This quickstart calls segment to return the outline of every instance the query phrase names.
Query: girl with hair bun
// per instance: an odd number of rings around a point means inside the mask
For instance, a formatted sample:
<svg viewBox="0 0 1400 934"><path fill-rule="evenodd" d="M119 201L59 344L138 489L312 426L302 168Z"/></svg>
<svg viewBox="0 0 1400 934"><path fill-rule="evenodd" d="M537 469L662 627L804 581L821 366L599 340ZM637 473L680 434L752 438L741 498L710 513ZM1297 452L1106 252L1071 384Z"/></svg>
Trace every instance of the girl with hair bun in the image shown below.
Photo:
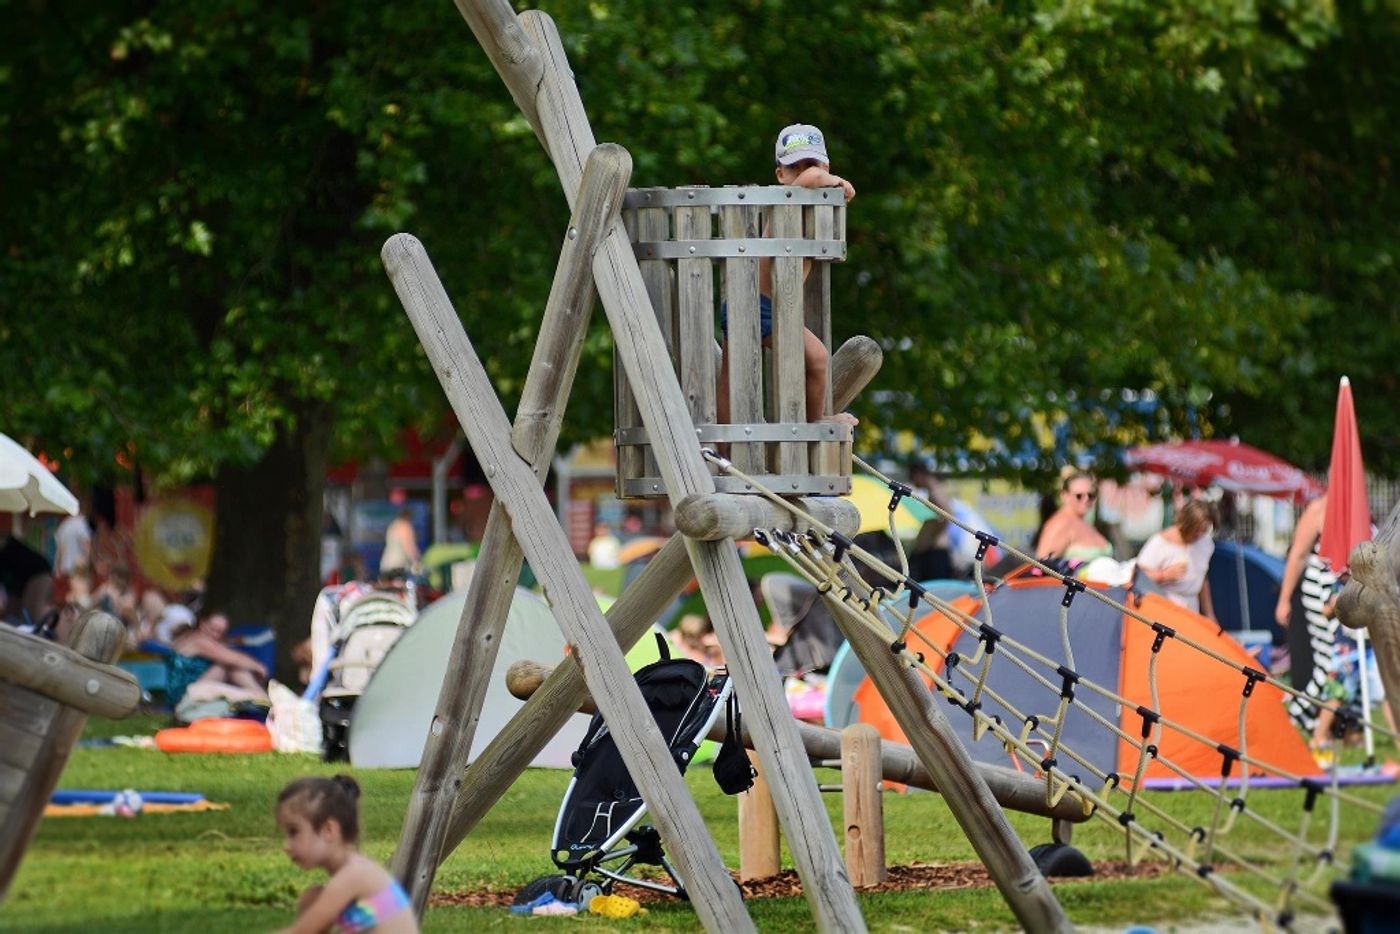
<svg viewBox="0 0 1400 934"><path fill-rule="evenodd" d="M332 930L349 934L373 931L383 934L416 934L418 926L406 891L383 867L358 851L358 783L347 774L333 777L305 777L293 781L281 791L276 804L276 820L284 836L284 851L300 869L322 868L331 876L325 884L309 887L298 901L296 922L284 931L288 934L312 934Z"/></svg>

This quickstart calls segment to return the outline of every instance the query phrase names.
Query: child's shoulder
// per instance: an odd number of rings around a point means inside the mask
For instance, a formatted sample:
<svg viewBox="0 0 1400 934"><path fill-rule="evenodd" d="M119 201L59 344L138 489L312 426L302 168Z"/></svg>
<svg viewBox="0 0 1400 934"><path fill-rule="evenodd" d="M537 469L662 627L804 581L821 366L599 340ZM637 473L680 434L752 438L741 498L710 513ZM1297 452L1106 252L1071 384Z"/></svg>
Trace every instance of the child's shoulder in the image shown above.
<svg viewBox="0 0 1400 934"><path fill-rule="evenodd" d="M374 894L390 883L391 877L385 868L377 862L361 853L357 853L344 864L337 876L344 876L346 881L354 891L356 898Z"/></svg>

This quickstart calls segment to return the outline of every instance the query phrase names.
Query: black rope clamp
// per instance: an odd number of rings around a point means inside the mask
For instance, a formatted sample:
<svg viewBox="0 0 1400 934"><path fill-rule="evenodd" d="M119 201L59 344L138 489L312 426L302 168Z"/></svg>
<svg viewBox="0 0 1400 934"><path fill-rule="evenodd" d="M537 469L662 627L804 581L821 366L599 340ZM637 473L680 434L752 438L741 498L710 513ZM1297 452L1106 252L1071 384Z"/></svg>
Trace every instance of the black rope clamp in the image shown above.
<svg viewBox="0 0 1400 934"><path fill-rule="evenodd" d="M925 655L921 652L916 652L915 654L916 662L919 664L923 664L925 660Z"/></svg>
<svg viewBox="0 0 1400 934"><path fill-rule="evenodd" d="M1062 679L1062 688L1060 694L1061 697L1072 701L1074 697L1074 686L1080 681L1080 676L1075 672L1062 665L1057 667L1057 673Z"/></svg>
<svg viewBox="0 0 1400 934"><path fill-rule="evenodd" d="M1142 718L1141 738L1146 739L1150 734L1152 729L1160 720L1160 714L1144 706L1140 705L1135 710Z"/></svg>
<svg viewBox="0 0 1400 934"><path fill-rule="evenodd" d="M753 531L753 540L758 544L765 547L771 547L769 541L768 535L764 530L755 528Z"/></svg>
<svg viewBox="0 0 1400 934"><path fill-rule="evenodd" d="M911 610L916 609L928 591L922 585L911 578L905 578L904 585L909 593L909 605Z"/></svg>
<svg viewBox="0 0 1400 934"><path fill-rule="evenodd" d="M854 544L851 540L841 533L837 532L833 532L830 537L834 547L834 559L836 563L840 563L844 558L846 553Z"/></svg>
<svg viewBox="0 0 1400 934"><path fill-rule="evenodd" d="M994 535L978 530L974 534L979 543L975 556L976 561L981 562L985 557L988 550L999 545L999 539Z"/></svg>
<svg viewBox="0 0 1400 934"><path fill-rule="evenodd" d="M1130 811L1126 811L1119 814L1117 820L1122 826L1126 827L1135 821L1135 815Z"/></svg>
<svg viewBox="0 0 1400 934"><path fill-rule="evenodd" d="M897 655L904 651L906 647L906 642L902 639L891 643L890 650L893 654Z"/></svg>
<svg viewBox="0 0 1400 934"><path fill-rule="evenodd" d="M1252 695L1255 685L1260 681L1267 680L1268 676L1266 672L1246 666L1241 669L1246 678L1246 682L1242 691L1242 696L1248 698Z"/></svg>
<svg viewBox="0 0 1400 934"><path fill-rule="evenodd" d="M1236 797L1230 801L1229 807L1234 810L1243 813L1246 807L1246 803L1243 797Z"/></svg>
<svg viewBox="0 0 1400 934"><path fill-rule="evenodd" d="M984 623L979 625L979 630L981 634L979 638L986 646L986 652L989 656L994 654L997 642L1002 638L1003 634L994 627Z"/></svg>
<svg viewBox="0 0 1400 934"><path fill-rule="evenodd" d="M1084 592L1085 588L1084 582L1075 578L1067 578L1062 579L1065 586L1065 592L1062 602L1062 606L1067 608L1070 607L1077 593Z"/></svg>
<svg viewBox="0 0 1400 934"><path fill-rule="evenodd" d="M901 482L894 480L890 480L887 484L893 494L888 506L888 511L893 512L898 508L900 500L904 497L911 495L913 491L911 487Z"/></svg>
<svg viewBox="0 0 1400 934"><path fill-rule="evenodd" d="M1117 789L1120 785L1122 780L1120 775L1116 772L1110 772L1106 777L1106 784L1108 788Z"/></svg>
<svg viewBox="0 0 1400 934"><path fill-rule="evenodd" d="M1206 830L1199 825L1192 828L1190 835L1198 844L1205 841L1207 834Z"/></svg>
<svg viewBox="0 0 1400 934"><path fill-rule="evenodd" d="M956 652L950 652L947 656L945 662L945 667L949 672L958 665L962 660L961 655Z"/></svg>
<svg viewBox="0 0 1400 934"><path fill-rule="evenodd" d="M1204 879L1213 873L1213 867L1207 864L1203 864L1198 867L1196 871L1199 876Z"/></svg>
<svg viewBox="0 0 1400 934"><path fill-rule="evenodd" d="M1057 759L1054 757L1046 757L1040 761L1040 771L1047 773L1057 765Z"/></svg>
<svg viewBox="0 0 1400 934"><path fill-rule="evenodd" d="M1028 715L1023 722L1029 726L1032 731L1033 731L1039 728L1040 721L1036 715Z"/></svg>
<svg viewBox="0 0 1400 934"><path fill-rule="evenodd" d="M1217 744L1216 749L1222 756L1221 778L1228 778L1232 770L1234 764L1240 757L1239 751L1233 748L1223 744Z"/></svg>
<svg viewBox="0 0 1400 934"><path fill-rule="evenodd" d="M1156 634L1151 650L1154 654L1159 652L1165 640L1176 636L1176 631L1170 627L1154 621L1151 625Z"/></svg>
<svg viewBox="0 0 1400 934"><path fill-rule="evenodd" d="M1319 782L1306 778L1300 780L1301 786L1305 789L1306 793L1304 805L1304 811L1311 812L1314 808L1318 796L1323 793L1323 787Z"/></svg>
<svg viewBox="0 0 1400 934"><path fill-rule="evenodd" d="M1157 744L1149 744L1144 748L1149 757L1155 760L1159 754L1159 750Z"/></svg>
<svg viewBox="0 0 1400 934"><path fill-rule="evenodd" d="M833 585L831 580L821 580L817 585L817 590L819 594L824 595L829 593Z"/></svg>

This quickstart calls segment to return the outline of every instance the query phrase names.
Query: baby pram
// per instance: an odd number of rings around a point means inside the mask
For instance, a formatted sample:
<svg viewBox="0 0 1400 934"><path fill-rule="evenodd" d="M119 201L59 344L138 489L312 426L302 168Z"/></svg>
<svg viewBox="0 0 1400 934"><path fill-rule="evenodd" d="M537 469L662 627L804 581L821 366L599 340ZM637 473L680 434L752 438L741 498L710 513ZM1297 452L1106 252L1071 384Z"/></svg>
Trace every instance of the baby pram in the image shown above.
<svg viewBox="0 0 1400 934"><path fill-rule="evenodd" d="M604 718L596 714L573 758L575 771L562 802L553 834L551 857L562 873L535 879L516 893L515 904L524 906L547 892L562 901L586 904L593 896L609 893L617 881L685 898L684 884L662 849L659 833L653 826L640 824L648 810L622 759ZM723 668L710 675L702 664L689 659L671 659L663 637L657 636L662 646L662 659L637 671L634 676L682 774L731 697L732 684ZM669 883L628 875L638 865L660 866L669 878Z"/></svg>
<svg viewBox="0 0 1400 934"><path fill-rule="evenodd" d="M326 588L318 602L313 621L313 675L305 697L314 700L318 698L323 740L322 757L328 762L347 758L348 729L354 705L387 652L416 618L416 611L398 590L362 589L355 585L348 585L355 588L348 593L342 588Z"/></svg>

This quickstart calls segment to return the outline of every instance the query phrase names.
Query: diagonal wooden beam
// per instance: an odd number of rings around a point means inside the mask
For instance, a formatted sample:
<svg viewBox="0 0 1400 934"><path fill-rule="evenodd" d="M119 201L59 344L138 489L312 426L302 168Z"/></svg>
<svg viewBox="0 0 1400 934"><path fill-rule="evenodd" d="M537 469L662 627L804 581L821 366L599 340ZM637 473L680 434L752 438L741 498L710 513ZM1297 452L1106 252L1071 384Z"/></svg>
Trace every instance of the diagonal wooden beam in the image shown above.
<svg viewBox="0 0 1400 934"><path fill-rule="evenodd" d="M407 234L392 236L381 251L386 269L500 504L508 513L516 540L542 582L546 598L579 663L591 693L599 703L624 762L648 806L649 813L682 877L703 925L710 931L753 931L752 924L682 776L604 618L531 467L510 446L511 425L421 243Z"/></svg>
<svg viewBox="0 0 1400 934"><path fill-rule="evenodd" d="M1006 815L947 718L913 668L890 650L890 643L862 623L848 604L829 591L824 598L838 625L906 735L919 760L947 800L950 809L1026 932L1065 932L1074 930L1050 887L1007 820Z"/></svg>
<svg viewBox="0 0 1400 934"><path fill-rule="evenodd" d="M451 813L439 861L444 860L517 779L543 747L579 709L588 692L580 667L573 657L568 655L467 769ZM681 593L693 577L682 537L677 533L651 559L644 570L605 615L622 650L630 649L648 630L669 604Z"/></svg>
<svg viewBox="0 0 1400 934"><path fill-rule="evenodd" d="M456 797L472 746L481 709L522 564L522 552L513 535L504 507L492 504L474 577L458 624L447 669L399 842L389 869L408 889L417 915L423 915L448 825L450 802ZM544 477L555 451L565 405L574 380L594 298L591 257L606 231L616 222L631 170L631 159L622 147L607 145L597 147L589 157L575 210L567 229L512 434L513 447L540 480Z"/></svg>
<svg viewBox="0 0 1400 934"><path fill-rule="evenodd" d="M460 782L439 858L439 864L455 849L587 697L587 689L576 663L570 656L561 663L469 767ZM693 577L683 540L673 535L605 615L624 652L636 642ZM833 356L831 367L836 409L844 409L877 372L882 357L878 346L868 338L852 338Z"/></svg>

